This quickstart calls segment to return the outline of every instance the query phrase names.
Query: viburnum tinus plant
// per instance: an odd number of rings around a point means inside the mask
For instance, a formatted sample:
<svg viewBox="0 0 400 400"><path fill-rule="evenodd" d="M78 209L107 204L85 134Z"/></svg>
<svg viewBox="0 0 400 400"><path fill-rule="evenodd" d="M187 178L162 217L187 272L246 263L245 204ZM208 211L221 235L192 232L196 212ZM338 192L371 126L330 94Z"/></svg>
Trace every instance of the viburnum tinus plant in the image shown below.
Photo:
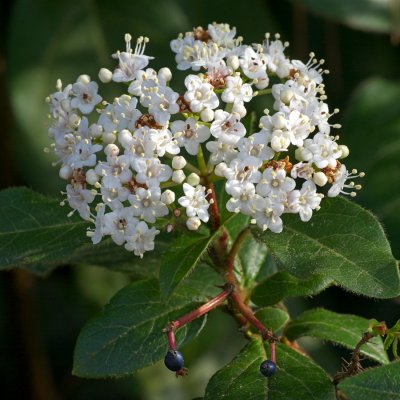
<svg viewBox="0 0 400 400"><path fill-rule="evenodd" d="M99 79L103 83L119 83L119 96L107 102L99 93L99 85L87 75L80 75L76 82L63 87L59 79L56 92L47 97L51 120L49 135L53 142L46 151L56 154L60 177L67 182L62 205L67 203L77 215L89 223L87 233L96 247L109 240L140 257L143 270L151 257L160 257L159 278L135 281L117 295L98 317L88 324L78 341L75 358L75 374L92 377L125 375L165 357L164 364L178 376L187 373L180 347L200 332L206 314L220 305L235 318L249 343L234 360L212 378L207 388L205 399L236 398L251 394L259 398L289 398L290 381L300 379L302 383L296 398L333 398L335 387L361 371L360 354L385 365L389 362L380 337L388 334L390 344L397 346L397 328L389 332L384 324L348 315L341 316L325 310L311 310L291 320L283 301L286 297L315 294L333 284L361 294L382 299L398 295L398 271L382 230L371 214L344 198L330 199L342 194L354 197L361 186L352 179L365 176L342 162L350 152L335 133L341 126L330 119L338 110L330 111L322 79L328 72L312 52L307 63L289 58L286 50L289 44L267 34L261 43L246 44L229 25L213 23L206 28L198 27L170 42L179 70L186 72L181 91L174 89L171 69L164 67L157 71L147 66L153 58L147 54L148 38L139 37L133 49L130 34L125 35L126 48L113 54L116 70L100 69ZM351 360L331 382L326 373L309 359L295 340L304 335L315 336L353 349ZM252 105L263 104L264 113L257 116ZM163 254L156 252L159 239ZM217 295L214 286L222 289Z"/></svg>

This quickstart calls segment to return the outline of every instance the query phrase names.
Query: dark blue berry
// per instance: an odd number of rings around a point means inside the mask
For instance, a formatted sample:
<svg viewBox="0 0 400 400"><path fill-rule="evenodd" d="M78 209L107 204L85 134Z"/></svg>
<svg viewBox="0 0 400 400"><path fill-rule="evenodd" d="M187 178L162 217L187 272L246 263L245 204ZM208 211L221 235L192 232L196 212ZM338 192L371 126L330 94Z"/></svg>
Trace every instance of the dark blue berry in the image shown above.
<svg viewBox="0 0 400 400"><path fill-rule="evenodd" d="M264 361L263 361L260 366L260 371L264 376L269 377L273 375L276 371L276 363L268 359Z"/></svg>
<svg viewBox="0 0 400 400"><path fill-rule="evenodd" d="M165 357L164 362L166 367L170 370L176 372L182 370L184 365L184 359L181 352L180 352L176 350L169 350Z"/></svg>

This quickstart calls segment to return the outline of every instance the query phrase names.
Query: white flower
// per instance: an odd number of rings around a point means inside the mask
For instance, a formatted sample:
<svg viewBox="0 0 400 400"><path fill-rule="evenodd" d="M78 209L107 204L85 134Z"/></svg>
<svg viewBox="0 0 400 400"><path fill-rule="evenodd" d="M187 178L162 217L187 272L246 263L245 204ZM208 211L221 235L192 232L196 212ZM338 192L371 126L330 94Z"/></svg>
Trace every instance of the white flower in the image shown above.
<svg viewBox="0 0 400 400"><path fill-rule="evenodd" d="M127 241L127 236L131 236L135 231L136 226L139 222L138 219L133 216L133 207L125 207L123 208L117 209L109 213L104 214L102 231L103 235L110 235L113 241L118 245L122 245Z"/></svg>
<svg viewBox="0 0 400 400"><path fill-rule="evenodd" d="M212 85L206 82L204 82L196 75L188 75L185 79L185 85L188 90L185 92L184 97L186 101L190 104L190 109L194 112L201 112L205 108L216 109L219 104L218 96L214 93Z"/></svg>
<svg viewBox="0 0 400 400"><path fill-rule="evenodd" d="M304 148L312 153L312 162L319 168L323 168L327 167L331 168L335 168L337 163L337 159L339 159L341 155L341 151L336 141L332 140L330 136L321 133L317 133L312 139L306 139L304 142Z"/></svg>
<svg viewBox="0 0 400 400"><path fill-rule="evenodd" d="M215 112L215 121L211 124L210 131L213 136L218 139L219 143L230 145L236 145L240 139L246 135L246 130L244 126L240 121L240 116L236 113L229 113L220 109Z"/></svg>
<svg viewBox="0 0 400 400"><path fill-rule="evenodd" d="M206 143L207 150L211 153L209 161L212 165L216 165L223 161L229 162L235 158L238 153L236 149L235 150L236 145L225 144L218 141L210 141Z"/></svg>
<svg viewBox="0 0 400 400"><path fill-rule="evenodd" d="M208 127L204 125L199 124L194 118L189 118L184 121L177 120L171 123L170 128L176 140L179 147L184 147L188 153L192 155L196 155L198 151L199 144L207 141L210 136L210 131Z"/></svg>
<svg viewBox="0 0 400 400"><path fill-rule="evenodd" d="M288 212L299 213L300 217L303 222L307 222L311 219L313 210L319 208L320 203L323 196L322 194L317 193L315 184L311 181L307 181L303 183L301 190L294 190L288 194L287 202L288 204Z"/></svg>
<svg viewBox="0 0 400 400"><path fill-rule="evenodd" d="M145 221L141 221L136 224L134 231L127 234L126 239L125 249L129 251L133 251L135 255L139 256L142 258L145 252L154 250L154 240L156 235L160 232L153 227L149 228Z"/></svg>
<svg viewBox="0 0 400 400"><path fill-rule="evenodd" d="M344 188L354 189L358 190L361 189L361 185L357 185L353 182L346 184L347 180L356 178L360 177L364 177L365 174L363 172L359 173L355 169L349 172L344 164L341 164L340 167L336 171L334 175L334 181L331 188L329 189L328 194L329 197L337 197L340 193L348 195L355 197L356 193L355 191L349 192L345 192Z"/></svg>
<svg viewBox="0 0 400 400"><path fill-rule="evenodd" d="M124 184L128 183L132 178L132 172L130 168L130 161L128 156L125 155L117 157L108 157L107 162L101 162L96 166L95 171L97 175L102 176L102 185L107 188L117 188Z"/></svg>
<svg viewBox="0 0 400 400"><path fill-rule="evenodd" d="M253 200L255 212L253 216L254 218L251 222L256 224L264 231L268 229L275 233L280 233L283 229L283 225L282 220L280 217L284 210L284 206L279 202L274 201L274 199L269 198L265 198L258 196Z"/></svg>
<svg viewBox="0 0 400 400"><path fill-rule="evenodd" d="M152 80L145 80L142 85L143 96L141 98L141 104L145 107L147 107L150 114L154 116L155 121L160 125L164 126L169 120L172 114L179 112L179 107L177 103L179 95L178 93L173 91L170 87L158 85L156 81Z"/></svg>
<svg viewBox="0 0 400 400"><path fill-rule="evenodd" d="M139 217L147 222L154 223L158 217L168 215L168 208L164 203L160 201L161 192L159 188L153 188L146 189L142 188L137 189L134 195L130 195L128 199L132 205L133 209L133 216Z"/></svg>
<svg viewBox="0 0 400 400"><path fill-rule="evenodd" d="M102 185L100 190L103 202L113 210L120 209L124 207L124 203L128 198L130 191L127 187L123 186L107 187Z"/></svg>
<svg viewBox="0 0 400 400"><path fill-rule="evenodd" d="M93 244L98 244L102 239L103 235L104 219L105 209L105 205L100 203L96 208L97 212L95 222L95 230L93 231L89 229L87 233L91 238Z"/></svg>
<svg viewBox="0 0 400 400"><path fill-rule="evenodd" d="M125 36L126 48L126 52L118 52L113 55L113 58L119 59L119 65L114 71L112 79L116 82L129 82L135 79L136 72L144 68L148 65L149 60L154 58L144 55L145 48L149 40L145 37L140 37L137 39L136 46L134 52L132 51L131 46L131 35L127 34Z"/></svg>
<svg viewBox="0 0 400 400"><path fill-rule="evenodd" d="M268 70L274 73L280 78L286 78L290 73L292 67L289 59L285 57L284 52L287 44L283 44L280 40L269 41L269 37L268 35L263 44L264 52L266 56L266 61Z"/></svg>
<svg viewBox="0 0 400 400"><path fill-rule="evenodd" d="M255 189L254 184L247 181L245 181L242 185L232 188L231 193L233 197L228 200L226 207L228 211L237 213L240 212L246 215L251 215L255 212L253 202L254 198L259 196L255 194Z"/></svg>
<svg viewBox="0 0 400 400"><path fill-rule="evenodd" d="M133 166L137 173L136 180L138 183L145 184L149 187L155 186L159 187L160 183L168 181L172 175L172 169L168 165L162 164L158 158L153 158L149 159L138 159L134 160Z"/></svg>
<svg viewBox="0 0 400 400"><path fill-rule="evenodd" d="M140 97L143 95L142 86L143 82L147 81L148 80L152 80L158 83L158 77L157 73L154 69L150 68L145 69L147 70L140 70L136 72L135 79L130 84L128 88L128 92L134 96Z"/></svg>
<svg viewBox="0 0 400 400"><path fill-rule="evenodd" d="M230 48L234 46L235 42L234 38L236 34L236 28L234 27L230 28L229 24L220 24L215 22L211 24L208 24L208 32L214 42L221 46Z"/></svg>
<svg viewBox="0 0 400 400"><path fill-rule="evenodd" d="M284 169L278 169L276 170L270 167L264 170L261 181L257 185L256 189L258 194L264 197L268 197L267 196L279 199L286 196L286 194L294 189L296 184L292 178L287 177Z"/></svg>
<svg viewBox="0 0 400 400"><path fill-rule="evenodd" d="M261 131L254 134L248 137L249 138L245 137L239 140L238 144L239 154L239 158L245 158L249 156L258 158L262 162L273 158L275 153L267 144L270 140L270 136L265 132Z"/></svg>
<svg viewBox="0 0 400 400"><path fill-rule="evenodd" d="M72 85L72 93L74 97L71 101L71 108L78 108L83 114L87 114L91 113L96 105L101 102L102 98L98 93L98 85L96 82L92 81L87 82L83 80L78 79L78 81Z"/></svg>
<svg viewBox="0 0 400 400"><path fill-rule="evenodd" d="M204 222L208 222L209 218L208 210L209 204L206 198L205 187L201 185L194 187L184 182L183 188L185 195L179 198L178 201L180 205L186 208L186 215L189 217L197 217Z"/></svg>
<svg viewBox="0 0 400 400"><path fill-rule="evenodd" d="M90 209L88 205L89 203L93 202L95 196L91 190L85 189L83 185L77 184L74 185L69 183L66 187L66 191L67 199L69 204L72 209L78 211L78 212L82 219L87 220L91 220Z"/></svg>
<svg viewBox="0 0 400 400"><path fill-rule="evenodd" d="M266 68L266 59L264 54L259 52L255 52L251 47L247 47L242 54L240 60L240 65L242 69L244 74L249 78L254 79L267 79Z"/></svg>
<svg viewBox="0 0 400 400"><path fill-rule="evenodd" d="M234 76L229 76L225 78L226 86L221 96L222 100L227 103L238 103L249 102L252 98L253 91L250 84L246 83L244 84L239 74Z"/></svg>
<svg viewBox="0 0 400 400"><path fill-rule="evenodd" d="M300 178L308 180L311 180L315 171L311 164L309 163L300 162L293 165L291 172L291 177L294 179Z"/></svg>

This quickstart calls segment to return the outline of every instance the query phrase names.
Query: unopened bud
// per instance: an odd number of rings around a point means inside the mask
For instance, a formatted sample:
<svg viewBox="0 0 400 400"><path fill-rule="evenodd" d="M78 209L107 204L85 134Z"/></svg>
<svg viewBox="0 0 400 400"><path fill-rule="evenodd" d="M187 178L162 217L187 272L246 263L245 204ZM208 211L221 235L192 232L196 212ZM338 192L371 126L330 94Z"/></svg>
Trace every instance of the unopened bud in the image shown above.
<svg viewBox="0 0 400 400"><path fill-rule="evenodd" d="M71 178L73 171L71 167L67 165L65 165L60 169L59 174L60 178L66 180L70 178Z"/></svg>
<svg viewBox="0 0 400 400"><path fill-rule="evenodd" d="M83 74L78 77L77 82L79 82L85 85L89 84L91 80L89 75Z"/></svg>
<svg viewBox="0 0 400 400"><path fill-rule="evenodd" d="M349 148L345 145L339 145L339 150L340 148L341 154L340 159L344 159L344 158L348 157L349 153Z"/></svg>
<svg viewBox="0 0 400 400"><path fill-rule="evenodd" d="M303 161L307 162L311 160L313 156L311 152L303 147L300 147L295 150L295 158L299 161Z"/></svg>
<svg viewBox="0 0 400 400"><path fill-rule="evenodd" d="M247 110L246 109L242 103L235 103L232 108L232 112L235 112L239 114L240 116L240 118L242 118L247 114Z"/></svg>
<svg viewBox="0 0 400 400"><path fill-rule="evenodd" d="M239 59L237 56L229 56L227 59L227 66L231 68L234 71L236 71L239 67L240 66Z"/></svg>
<svg viewBox="0 0 400 400"><path fill-rule="evenodd" d="M168 205L172 204L175 200L175 193L172 191L168 189L164 191L161 196L161 200L164 204Z"/></svg>
<svg viewBox="0 0 400 400"><path fill-rule="evenodd" d="M96 138L97 138L101 136L103 132L103 129L102 125L96 124L92 124L89 128L89 133L91 137Z"/></svg>
<svg viewBox="0 0 400 400"><path fill-rule="evenodd" d="M283 90L280 95L280 97L281 101L285 104L289 104L294 95L293 91L288 89L289 90Z"/></svg>
<svg viewBox="0 0 400 400"><path fill-rule="evenodd" d="M186 225L189 230L194 231L195 231L200 227L201 223L200 219L197 217L191 217L186 221Z"/></svg>
<svg viewBox="0 0 400 400"><path fill-rule="evenodd" d="M109 83L112 79L112 76L113 74L109 69L105 68L101 68L98 74L98 76L101 82L105 83Z"/></svg>
<svg viewBox="0 0 400 400"><path fill-rule="evenodd" d="M119 149L116 145L111 143L112 144L109 144L105 147L104 152L107 156L111 157L115 157L118 156L119 153Z"/></svg>
<svg viewBox="0 0 400 400"><path fill-rule="evenodd" d="M195 173L191 173L187 178L186 180L188 184L192 186L196 186L199 185L200 181L200 176Z"/></svg>
<svg viewBox="0 0 400 400"><path fill-rule="evenodd" d="M214 172L217 176L223 177L228 167L227 167L226 163L223 162L217 165L216 166Z"/></svg>
<svg viewBox="0 0 400 400"><path fill-rule="evenodd" d="M284 116L279 113L272 115L272 122L275 128L281 130L286 127L287 123L287 121L284 117Z"/></svg>
<svg viewBox="0 0 400 400"><path fill-rule="evenodd" d="M106 144L110 144L115 142L116 138L115 134L111 133L103 133L103 143Z"/></svg>
<svg viewBox="0 0 400 400"><path fill-rule="evenodd" d="M161 81L168 82L172 79L172 73L170 69L166 67L162 68L161 68L158 73L158 77Z"/></svg>
<svg viewBox="0 0 400 400"><path fill-rule="evenodd" d="M172 162L172 167L177 170L183 169L186 165L187 164L186 159L182 156L174 156Z"/></svg>
<svg viewBox="0 0 400 400"><path fill-rule="evenodd" d="M183 182L184 181L186 177L183 171L181 170L176 170L175 172L174 170L172 177L172 181L179 184Z"/></svg>
<svg viewBox="0 0 400 400"><path fill-rule="evenodd" d="M327 183L328 179L326 175L322 172L315 172L313 176L313 180L315 184L321 187L325 185Z"/></svg>
<svg viewBox="0 0 400 400"><path fill-rule="evenodd" d="M86 180L89 184L94 185L98 182L99 178L95 171L93 169L89 169L86 173Z"/></svg>
<svg viewBox="0 0 400 400"><path fill-rule="evenodd" d="M206 108L201 111L200 116L201 120L205 122L209 122L213 120L214 118L214 111L209 108Z"/></svg>

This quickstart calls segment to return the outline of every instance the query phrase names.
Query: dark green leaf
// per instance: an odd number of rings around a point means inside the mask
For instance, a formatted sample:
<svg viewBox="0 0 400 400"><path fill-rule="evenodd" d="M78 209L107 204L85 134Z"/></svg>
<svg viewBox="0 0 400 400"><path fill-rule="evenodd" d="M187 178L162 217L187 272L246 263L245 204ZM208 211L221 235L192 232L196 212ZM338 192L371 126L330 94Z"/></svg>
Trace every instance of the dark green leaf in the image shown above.
<svg viewBox="0 0 400 400"><path fill-rule="evenodd" d="M400 115L398 111L398 105L400 101L400 85L396 82L375 78L366 81L355 91L346 110L345 118L343 122L344 140L353 151L350 152L349 160L345 160L347 165L355 166L359 169L365 171L367 175L363 179L363 189L359 192L357 199L361 204L375 211L387 230L388 236L393 244L393 251L396 257L400 259L400 248L396 244L400 243L400 189L400 164L398 158L400 147Z"/></svg>
<svg viewBox="0 0 400 400"><path fill-rule="evenodd" d="M287 214L284 218L284 228L282 233L274 234L269 231L263 232L255 227L253 231L256 236L265 242L278 262L291 274L299 278L307 279L313 274L318 274L333 279L341 286L347 289L363 295L379 298L388 298L397 296L400 292L399 272L396 261L392 256L390 247L380 224L372 214L351 201L339 197L333 199L327 198L323 200L320 211L316 212L311 221L306 223L302 222L298 216Z"/></svg>
<svg viewBox="0 0 400 400"><path fill-rule="evenodd" d="M306 336L310 336L325 340L331 341L353 350L357 344L361 339L364 332L368 330L369 324L368 320L358 316L341 314L336 313L323 309L314 309L305 312L288 324L285 329L285 334L290 340L294 340L300 337ZM361 347L361 353L380 363L388 363L388 358L383 346L381 337L375 337Z"/></svg>
<svg viewBox="0 0 400 400"><path fill-rule="evenodd" d="M266 327L270 328L274 332L279 330L288 322L290 318L287 312L279 308L273 307L267 307L260 309L256 312L256 316Z"/></svg>
<svg viewBox="0 0 400 400"><path fill-rule="evenodd" d="M207 236L192 232L189 234L182 234L169 246L161 261L160 276L160 285L162 294L167 297L192 273L202 258L207 253L207 249L220 234L224 227L229 225L229 229L241 229L243 219L241 215L234 214L227 220L226 220L220 229L212 234Z"/></svg>
<svg viewBox="0 0 400 400"><path fill-rule="evenodd" d="M52 269L58 264L64 263L75 249L87 240L86 233L87 223L77 217L68 218L66 215L68 211L60 206L57 200L47 198L26 188L12 188L0 192L0 269L8 269L14 267L20 267L38 273L44 273Z"/></svg>
<svg viewBox="0 0 400 400"><path fill-rule="evenodd" d="M197 280L194 285L189 282L172 296L168 301L162 300L157 280L146 280L133 282L117 293L110 302L101 312L87 323L79 335L75 350L73 373L79 376L96 378L105 377L119 377L130 374L163 358L166 353L168 347L166 335L162 330L167 322L177 318L194 309L202 302L207 300L204 291L208 292L208 285L199 286ZM180 348L197 335L204 325L204 318L200 318L181 328L176 333L177 344Z"/></svg>
<svg viewBox="0 0 400 400"><path fill-rule="evenodd" d="M228 400L246 399L259 400L331 400L335 398L333 386L324 371L309 359L283 345L277 344L277 360L278 370L272 378L266 378L260 374L259 369L260 363L268 357L263 342L252 339L232 361L212 377L206 389L205 400L223 399Z"/></svg>
<svg viewBox="0 0 400 400"><path fill-rule="evenodd" d="M309 296L317 294L332 284L332 279L321 275L313 275L306 279L298 279L285 271L283 272L278 272L265 280L255 287L252 293L251 298L254 303L260 306L264 306L276 304L283 299L290 297L301 296Z"/></svg>
<svg viewBox="0 0 400 400"><path fill-rule="evenodd" d="M363 400L367 399L374 400L400 400L400 360L387 365L381 366L377 368L372 368L354 376L346 379L339 384L340 390L345 393L348 398L352 400Z"/></svg>
<svg viewBox="0 0 400 400"><path fill-rule="evenodd" d="M354 28L367 31L385 32L389 32L393 29L392 20L390 13L390 0L377 1L371 0L326 0L322 1L318 0L295 0L295 2L302 4L308 8L312 12L334 20Z"/></svg>

